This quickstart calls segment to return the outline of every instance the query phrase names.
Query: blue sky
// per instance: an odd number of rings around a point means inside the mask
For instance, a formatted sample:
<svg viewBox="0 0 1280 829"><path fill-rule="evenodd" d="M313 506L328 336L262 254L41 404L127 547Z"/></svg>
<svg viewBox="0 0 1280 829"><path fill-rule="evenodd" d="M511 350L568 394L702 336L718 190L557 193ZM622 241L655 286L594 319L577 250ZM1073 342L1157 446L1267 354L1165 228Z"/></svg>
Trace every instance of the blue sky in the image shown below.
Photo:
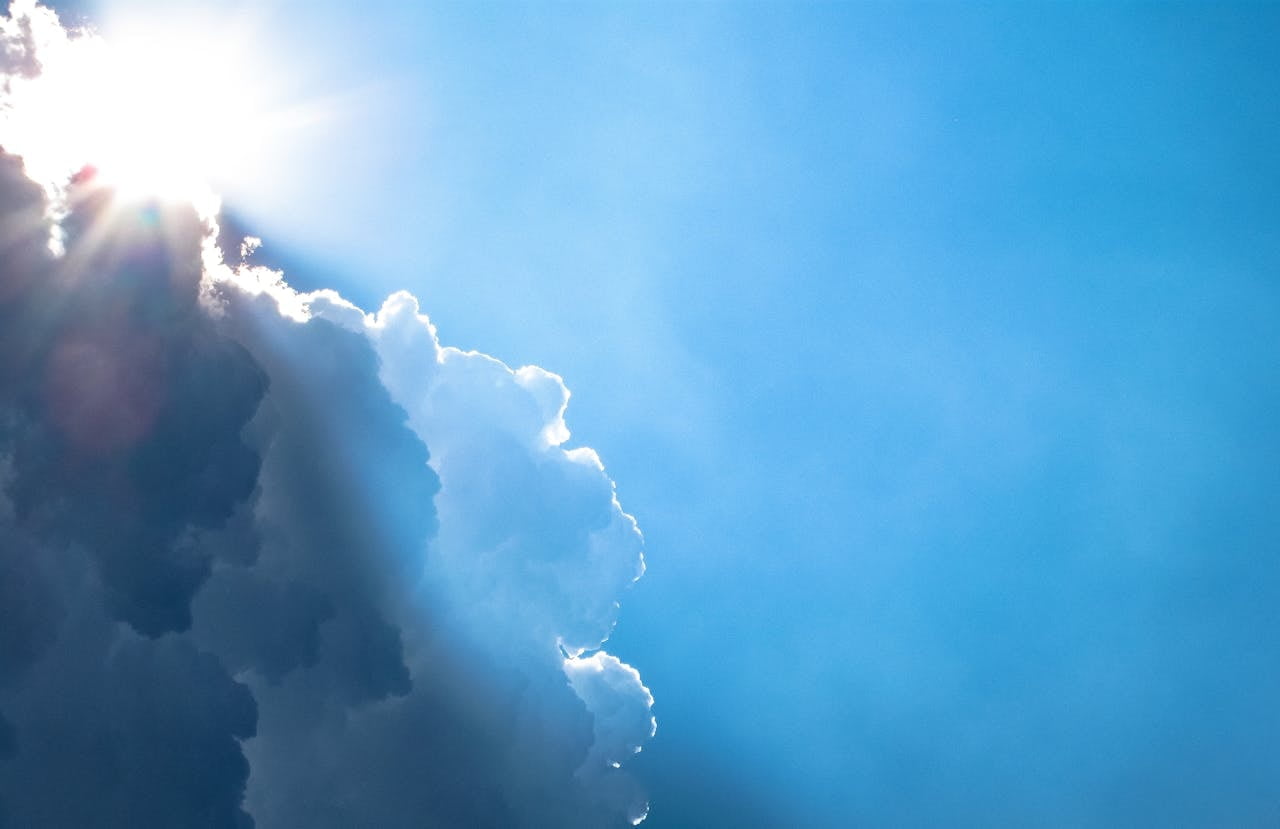
<svg viewBox="0 0 1280 829"><path fill-rule="evenodd" d="M559 372L575 395L567 418L575 443L596 447L645 534L650 572L625 599L611 650L638 667L655 695L660 731L637 764L653 795L651 825L1273 825L1280 817L1280 651L1276 646L1280 541L1280 325L1280 109L1276 6L1213 4L466 3L277 3L265 15L299 96L338 95L333 119L278 152L277 176L225 183L228 201L300 286L333 287L369 308L398 287L415 292L447 343Z"/></svg>
<svg viewBox="0 0 1280 829"><path fill-rule="evenodd" d="M613 648L640 667L657 698L660 732L642 766L654 788L654 826L697 825L728 807L738 820L894 823L1164 823L1163 806L1193 822L1263 822L1276 815L1276 586L1277 165L1275 11L1200 7L803 5L451 6L414 11L366 5L345 53L355 78L385 85L349 152L369 167L338 175L315 232L283 226L281 243L331 265L340 289L370 297L405 284L418 293L447 341L561 372L575 393L569 427L600 451L646 534L651 572L627 601ZM336 57L336 37L320 14L311 24Z"/></svg>

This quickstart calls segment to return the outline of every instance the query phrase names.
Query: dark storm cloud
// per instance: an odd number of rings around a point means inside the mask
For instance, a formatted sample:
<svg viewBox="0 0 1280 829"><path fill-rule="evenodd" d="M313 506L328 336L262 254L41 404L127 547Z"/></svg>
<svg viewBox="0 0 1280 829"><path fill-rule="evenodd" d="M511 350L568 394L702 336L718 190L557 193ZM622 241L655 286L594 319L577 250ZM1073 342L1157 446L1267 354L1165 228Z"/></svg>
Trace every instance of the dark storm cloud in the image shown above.
<svg viewBox="0 0 1280 829"><path fill-rule="evenodd" d="M198 307L200 227L193 213L107 212L108 205L89 188L76 195L65 222L66 256L51 256L43 192L25 179L17 158L0 156L0 226L4 231L0 342L7 359L0 381L0 694L10 755L0 768L5 819L15 826L250 826L240 805L248 769L239 742L255 731L256 707L247 687L233 680L215 657L169 635L190 625L190 600L209 574L214 551L202 542L254 488L258 458L238 437L264 391L264 378L243 349L220 335Z"/></svg>
<svg viewBox="0 0 1280 829"><path fill-rule="evenodd" d="M93 596L81 595L76 613L61 632L58 644L5 700L16 725L16 752L4 767L3 782L14 826L190 827L254 825L240 807L248 767L239 741L254 734L257 711L248 688L229 677L216 658L177 638L146 640L112 626L104 615L92 611Z"/></svg>
<svg viewBox="0 0 1280 829"><path fill-rule="evenodd" d="M642 540L593 451L565 448L567 389L554 374L442 346L412 297L398 294L370 316L332 294L298 294L269 270L221 263L216 222L192 209L124 201L87 174L52 195L29 180L17 155L0 154L0 597L0 826L87 827L616 826L643 818L646 796L622 765L653 734L652 699L634 670L599 649L613 629L621 593L643 572ZM5 78L37 67L17 13L4 27Z"/></svg>
<svg viewBox="0 0 1280 829"><path fill-rule="evenodd" d="M20 436L12 446L9 498L19 522L60 543L82 545L93 554L115 616L149 636L190 626L190 600L210 572L210 552L202 545L204 534L223 524L254 489L259 459L239 436L265 391L265 379L244 348L219 334L198 303L202 230L193 212L143 208L115 213L100 193L87 189L62 224L66 232L67 255L16 281L27 287L9 301L10 333L24 359L14 365L7 389L10 428ZM27 237L27 244L43 243L40 234Z"/></svg>

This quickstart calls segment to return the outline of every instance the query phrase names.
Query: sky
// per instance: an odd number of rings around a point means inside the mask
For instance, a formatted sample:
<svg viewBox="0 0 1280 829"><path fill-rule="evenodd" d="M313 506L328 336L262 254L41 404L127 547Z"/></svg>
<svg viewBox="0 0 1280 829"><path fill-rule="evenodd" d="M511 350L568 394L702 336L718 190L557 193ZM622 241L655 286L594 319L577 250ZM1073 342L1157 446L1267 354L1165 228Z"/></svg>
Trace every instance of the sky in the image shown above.
<svg viewBox="0 0 1280 829"><path fill-rule="evenodd" d="M463 698L492 685L503 717L550 723L547 733L508 733L480 712L464 719L405 702L406 716L460 751L475 792L500 791L511 812L488 814L434 782L404 804L427 825L566 825L543 798L550 779L598 756L605 705L578 681L573 698L534 639L551 629L593 651L621 605L599 666L639 713L619 731L645 750L625 760L626 792L592 778L561 805L596 826L647 799L647 826L1271 826L1280 820L1280 618L1280 417L1279 60L1273 47L1280 17L1274 4L986 3L271 3L248 6L108 0L57 6L99 24L203 14L208 31L254 29L254 79L237 81L275 101L316 102L314 117L262 142L253 163L220 172L224 225L264 239L252 262L279 269L300 292L329 288L371 313L394 291L410 291L439 336L435 345L401 299L372 325L333 298L311 301L301 330L250 288L230 287L230 321L214 328L247 349L270 391L243 380L244 403L207 428L255 453L254 473L222 493L234 518L253 505L263 563L299 575L277 615L309 620L263 650L254 626L231 625L218 598L267 591L229 563L175 594L195 609L189 633L169 608L91 605L142 635L138 660L219 659L203 669L257 701L257 737L234 715L217 735L221 752L245 746L248 808L260 827L300 825L295 791L354 772L342 765L290 776L287 759L302 745L353 745L329 714L310 725L285 716L296 693L316 712L397 693L397 666L415 681L405 700ZM411 356L451 346L555 373L571 391L565 447L593 447L606 470L573 478L583 464L562 451L552 472L530 460L561 449L508 440L509 422L554 427L560 381L508 372L474 355L439 377ZM380 743L397 729L381 721L363 730L352 754L399 792L447 767L430 746ZM387 554L340 572L306 563L332 534L377 531ZM576 551L555 584L492 560L492 528L533 559L566 545ZM341 661L358 636L384 636L400 629L406 656L385 676ZM424 542L431 596L406 590L389 561ZM333 444L340 483L312 492L298 459ZM581 546L582 526L598 534L606 511L621 528L604 566ZM480 783L493 756L551 757L543 777L507 769ZM15 726L48 721L0 683L0 712ZM452 632L415 651L415 601ZM22 744L0 771L0 799L23 815L12 780ZM360 525L318 532L304 517L335 510ZM463 678L420 679L451 647ZM621 514L639 522L647 571L629 587L638 551ZM31 655L22 688L62 677ZM646 701L622 663L639 671L658 726L648 738ZM48 545L44 524L16 529L26 545ZM308 355L328 348L341 368L328 375ZM387 811L375 825L418 825ZM542 688L523 709L508 695ZM619 513L599 493L615 481ZM166 538L191 521L164 518ZM254 414L267 394L280 415ZM234 562L222 539L210 560Z"/></svg>

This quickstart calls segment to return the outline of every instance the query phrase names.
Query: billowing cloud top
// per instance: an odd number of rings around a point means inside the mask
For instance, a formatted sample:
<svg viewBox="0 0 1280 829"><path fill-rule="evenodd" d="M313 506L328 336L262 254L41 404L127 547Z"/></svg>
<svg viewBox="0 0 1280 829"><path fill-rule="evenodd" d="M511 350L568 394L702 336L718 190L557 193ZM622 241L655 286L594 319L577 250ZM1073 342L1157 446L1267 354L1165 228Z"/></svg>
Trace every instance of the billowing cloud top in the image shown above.
<svg viewBox="0 0 1280 829"><path fill-rule="evenodd" d="M637 823L647 814L645 794L623 766L654 732L651 697L636 671L600 649L612 630L621 594L643 572L642 539L594 451L565 448L567 391L559 376L532 366L515 370L483 354L444 347L413 297L399 293L369 315L332 293L298 294L275 272L223 260L214 217L186 207L124 202L89 178L52 190L34 181L12 141L0 156L0 626L0 827L236 827L607 826ZM5 87L42 69L36 30L66 38L49 14L26 2L0 24L0 67Z"/></svg>

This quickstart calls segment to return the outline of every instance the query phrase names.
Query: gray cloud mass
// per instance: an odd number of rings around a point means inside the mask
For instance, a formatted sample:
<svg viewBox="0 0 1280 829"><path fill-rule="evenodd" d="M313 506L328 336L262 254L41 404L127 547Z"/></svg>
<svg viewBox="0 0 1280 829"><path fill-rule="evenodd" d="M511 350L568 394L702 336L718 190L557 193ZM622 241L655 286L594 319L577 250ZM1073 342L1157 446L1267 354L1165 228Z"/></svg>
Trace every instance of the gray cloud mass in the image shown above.
<svg viewBox="0 0 1280 829"><path fill-rule="evenodd" d="M625 762L653 733L652 698L633 669L603 651L625 589L643 573L642 539L593 451L566 448L566 389L557 375L442 346L414 298L398 293L369 315L332 293L298 294L276 272L221 258L216 220L188 207L124 202L89 175L53 193L29 179L17 147L0 154L0 613L0 827L285 827L615 826L640 821L647 799ZM20 16L6 22L0 50L4 86L40 66Z"/></svg>

